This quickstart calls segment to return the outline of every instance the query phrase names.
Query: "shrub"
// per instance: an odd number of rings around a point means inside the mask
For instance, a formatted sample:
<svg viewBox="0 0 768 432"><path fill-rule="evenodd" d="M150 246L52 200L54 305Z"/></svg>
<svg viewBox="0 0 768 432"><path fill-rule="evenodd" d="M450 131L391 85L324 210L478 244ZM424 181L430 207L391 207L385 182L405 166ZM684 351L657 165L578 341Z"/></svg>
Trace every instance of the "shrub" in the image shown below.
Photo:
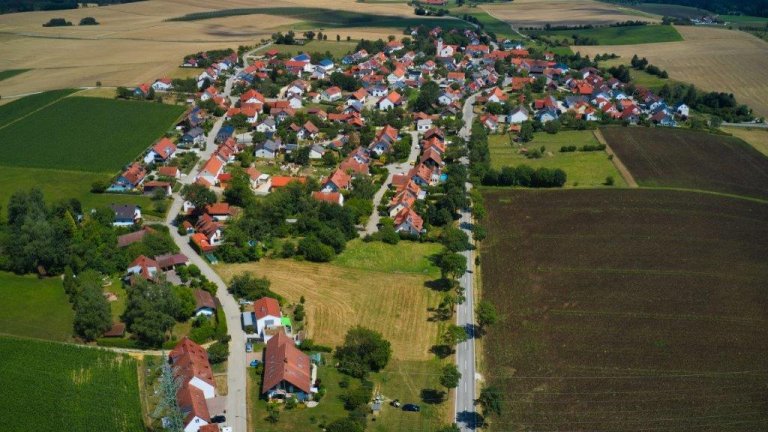
<svg viewBox="0 0 768 432"><path fill-rule="evenodd" d="M223 362L227 360L229 352L228 344L219 342L216 342L208 348L208 359L211 364L215 364Z"/></svg>

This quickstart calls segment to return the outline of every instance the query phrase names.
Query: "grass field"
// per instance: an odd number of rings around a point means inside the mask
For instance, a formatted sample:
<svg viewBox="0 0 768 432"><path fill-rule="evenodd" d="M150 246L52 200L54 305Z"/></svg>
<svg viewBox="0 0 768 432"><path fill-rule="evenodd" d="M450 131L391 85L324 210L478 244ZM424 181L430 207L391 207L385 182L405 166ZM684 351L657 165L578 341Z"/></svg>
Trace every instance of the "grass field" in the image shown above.
<svg viewBox="0 0 768 432"><path fill-rule="evenodd" d="M0 297L4 298L0 305L0 333L59 341L68 341L72 339L74 313L63 288L61 280L57 278L40 279L30 275L21 276L10 273L0 272Z"/></svg>
<svg viewBox="0 0 768 432"><path fill-rule="evenodd" d="M768 129L745 128L739 127L721 127L723 131L743 140L768 157Z"/></svg>
<svg viewBox="0 0 768 432"><path fill-rule="evenodd" d="M482 245L483 296L500 308L503 318L484 339L487 379L504 390L503 417L493 420L492 431L531 430L663 430L748 431L763 430L768 420L768 396L767 321L768 239L768 205L738 199L688 192L627 189L615 190L545 191L494 191L486 193L488 239Z"/></svg>
<svg viewBox="0 0 768 432"><path fill-rule="evenodd" d="M115 431L134 432L145 431L142 418L138 384L136 360L127 356L105 351L42 341L0 337L0 354L2 358L0 378L0 400L8 413L12 413L20 421L6 421L3 429L10 432L74 430L81 431Z"/></svg>
<svg viewBox="0 0 768 432"><path fill-rule="evenodd" d="M595 145L599 144L592 131L563 131L553 135L541 132L535 134L534 140L522 146L518 145L511 146L507 135L489 135L489 147L491 154L491 166L498 169L504 166L516 166L522 164L526 164L535 168L542 167L563 169L567 175L566 187L597 187L602 186L608 176L613 176L616 186L626 186L624 181L604 151L592 152L572 152L564 153L558 152L562 146L573 145L580 147L584 145ZM546 149L544 157L537 159L529 159L519 152L524 146L530 150L537 149L543 145Z"/></svg>
<svg viewBox="0 0 768 432"><path fill-rule="evenodd" d="M675 81L670 79L663 79L655 75L650 74L643 70L639 70L630 68L630 74L632 81L636 84L647 88L656 91L660 89L666 84L672 85ZM622 65L629 67L631 58L627 58L619 57L621 58L612 59L599 62L599 67L608 67Z"/></svg>
<svg viewBox="0 0 768 432"><path fill-rule="evenodd" d="M762 40L745 32L718 28L695 26L683 26L676 28L685 40L681 42L616 46L578 46L573 49L591 57L599 53L613 52L625 59L630 59L634 54L647 58L649 62L667 71L671 76L709 91L733 93L739 102L749 105L758 116L768 116L768 82L761 77L768 68L768 42Z"/></svg>
<svg viewBox="0 0 768 432"><path fill-rule="evenodd" d="M477 18L479 22L483 24L483 28L485 31L494 33L499 38L514 38L519 36L511 30L509 23L506 22L492 16L485 9L477 8L462 7L451 9L451 14L454 16L460 17L465 14Z"/></svg>
<svg viewBox="0 0 768 432"><path fill-rule="evenodd" d="M743 15L719 15L720 19L730 24L744 25L751 26L757 26L766 25L768 22L768 17L762 17Z"/></svg>
<svg viewBox="0 0 768 432"><path fill-rule="evenodd" d="M426 282L439 276L437 270L427 264L424 255L439 251L437 246L403 242L395 246L373 243L351 242L349 248L331 264L317 264L292 260L263 260L257 263L222 265L215 267L226 281L236 274L249 271L258 276L265 276L272 281L272 289L292 302L297 302L303 295L306 300L307 319L306 323L309 337L320 343L333 346L341 343L348 328L358 324L380 331L392 344L394 357L401 360L429 360L432 356L428 349L437 342L439 324L428 320L430 314L427 309L438 305L441 294L425 287Z"/></svg>
<svg viewBox="0 0 768 432"><path fill-rule="evenodd" d="M601 45L630 45L680 41L684 40L674 26L660 25L646 25L644 26L602 27L600 28L572 30L554 30L546 31L542 30L528 31L528 33L555 38L556 40L570 39L572 35L594 39Z"/></svg>
<svg viewBox="0 0 768 432"><path fill-rule="evenodd" d="M29 71L29 69L11 69L7 70L4 70L0 71L0 81L2 81L23 73Z"/></svg>
<svg viewBox="0 0 768 432"><path fill-rule="evenodd" d="M482 8L498 19L508 22L517 28L524 27L542 27L547 24L556 25L602 25L631 20L642 20L650 22L656 22L660 21L659 17L641 12L634 9L592 0L515 0L514 2L498 4L482 4Z"/></svg>
<svg viewBox="0 0 768 432"><path fill-rule="evenodd" d="M355 41L340 41L338 42L334 40L322 41L313 40L301 46L291 45L273 45L269 46L269 50L275 49L284 54L295 55L303 52L308 53L318 52L323 53L330 52L335 59L340 59L349 53L353 51L357 44Z"/></svg>
<svg viewBox="0 0 768 432"><path fill-rule="evenodd" d="M183 107L152 103L111 100L96 98L67 97L30 115L0 128L0 151L3 165L11 166L79 170L95 172L115 172L135 158L161 136L183 112ZM2 108L12 108L12 104Z"/></svg>
<svg viewBox="0 0 768 432"><path fill-rule="evenodd" d="M617 128L601 128L603 135L612 149L641 186L684 188L738 195L768 200L768 158L740 139L690 130L655 128Z"/></svg>

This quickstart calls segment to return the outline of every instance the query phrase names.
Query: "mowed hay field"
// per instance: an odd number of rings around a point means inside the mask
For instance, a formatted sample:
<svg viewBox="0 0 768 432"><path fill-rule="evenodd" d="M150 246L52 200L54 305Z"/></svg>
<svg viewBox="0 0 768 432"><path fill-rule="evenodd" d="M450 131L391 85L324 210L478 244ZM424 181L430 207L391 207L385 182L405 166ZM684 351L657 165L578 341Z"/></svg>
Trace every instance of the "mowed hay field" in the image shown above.
<svg viewBox="0 0 768 432"><path fill-rule="evenodd" d="M660 22L659 17L628 8L592 0L515 0L514 2L498 4L484 4L480 7L494 17L512 24L515 28L526 27L543 27L547 24L556 25L598 25L609 24L631 20L639 20L651 22Z"/></svg>
<svg viewBox="0 0 768 432"><path fill-rule="evenodd" d="M667 71L672 78L691 83L705 90L733 93L739 102L749 105L758 116L768 116L768 81L764 79L768 64L768 43L746 32L699 26L681 26L676 28L685 41L650 44L579 46L572 49L586 55L594 56L599 53L614 53L629 60L634 54L647 58L649 62Z"/></svg>
<svg viewBox="0 0 768 432"><path fill-rule="evenodd" d="M768 329L768 260L768 204L691 192L627 189L619 190L529 191L492 191L486 193L488 239L482 247L483 296L494 303L504 317L484 339L486 380L504 390L503 417L494 420L491 431L554 430L568 431L633 430L758 431L768 426Z"/></svg>
<svg viewBox="0 0 768 432"><path fill-rule="evenodd" d="M111 6L70 10L20 13L0 15L0 71L12 69L32 69L28 72L0 81L0 95L6 98L32 92L68 87L94 86L98 80L105 86L132 86L162 77L172 72L186 54L207 50L256 44L276 31L294 28L320 30L319 26L307 27L300 17L261 15L240 16L191 22L170 22L166 20L185 14L235 8L314 7L383 15L389 17L387 25L378 25L374 22L365 26L329 32L329 39L336 36L369 39L403 34L397 18L414 18L413 9L404 3L374 4L358 3L353 0L281 0L277 2L264 0L230 0L225 5L197 0L153 0ZM43 28L42 24L55 17L63 17L75 25L68 27ZM89 15L97 19L99 26L77 26L80 19Z"/></svg>
<svg viewBox="0 0 768 432"><path fill-rule="evenodd" d="M5 410L16 420L4 422L3 430L11 432L42 431L101 431L142 432L146 430L143 424L139 392L136 361L126 355L106 351L56 343L0 336L0 389L0 400Z"/></svg>
<svg viewBox="0 0 768 432"><path fill-rule="evenodd" d="M40 279L32 275L17 275L5 272L0 272L0 295L4 300L0 305L0 333L60 341L71 341L74 315L72 307L64 291L61 279L57 278L50 278Z"/></svg>
<svg viewBox="0 0 768 432"><path fill-rule="evenodd" d="M745 142L737 138L684 129L607 127L600 130L611 148L641 186L695 189L751 197L768 201L768 158Z"/></svg>
<svg viewBox="0 0 768 432"><path fill-rule="evenodd" d="M115 172L135 158L171 127L184 111L184 107L154 103L81 97L68 97L59 99L52 103L40 104L36 111L0 124L0 146L1 164L9 166L64 169L97 172ZM15 113L15 103L0 108L0 117L6 112ZM24 103L23 98L16 103Z"/></svg>
<svg viewBox="0 0 768 432"><path fill-rule="evenodd" d="M428 350L438 341L438 323L429 321L428 308L436 307L441 294L425 287L425 282L439 278L439 272L429 264L426 257L439 251L439 247L433 244L401 243L395 246L378 243L366 243L356 240L349 244L348 249L331 264L319 264L279 259L265 259L256 263L225 265L217 266L216 270L227 282L236 274L248 272L260 277L266 277L271 281L272 290L296 304L302 295L306 298L307 325L308 336L319 343L334 346L341 343L347 330L354 325L362 325L381 332L392 344L394 358L401 360L428 360L434 357Z"/></svg>

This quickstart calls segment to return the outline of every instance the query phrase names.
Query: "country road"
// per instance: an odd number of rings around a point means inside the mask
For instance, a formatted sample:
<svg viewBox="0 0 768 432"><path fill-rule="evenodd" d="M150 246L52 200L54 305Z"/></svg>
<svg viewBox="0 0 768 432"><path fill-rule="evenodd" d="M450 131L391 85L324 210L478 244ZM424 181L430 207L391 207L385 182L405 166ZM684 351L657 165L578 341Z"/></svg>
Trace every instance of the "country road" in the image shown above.
<svg viewBox="0 0 768 432"><path fill-rule="evenodd" d="M455 405L455 417L457 424L462 432L473 431L477 428L475 403L476 395L476 376L477 378L474 332L474 271L475 253L473 249L461 253L466 257L468 270L459 280L460 285L464 290L465 301L457 307L456 324L466 329L469 335L468 340L457 345L456 356L457 366L461 376L456 392ZM463 107L463 119L464 125L458 135L466 141L471 137L471 127L474 119L473 104L479 93L467 98ZM460 227L472 240L472 219L471 212L463 208L460 213ZM466 183L467 193L472 187L471 183ZM462 163L469 165L469 160L464 157Z"/></svg>

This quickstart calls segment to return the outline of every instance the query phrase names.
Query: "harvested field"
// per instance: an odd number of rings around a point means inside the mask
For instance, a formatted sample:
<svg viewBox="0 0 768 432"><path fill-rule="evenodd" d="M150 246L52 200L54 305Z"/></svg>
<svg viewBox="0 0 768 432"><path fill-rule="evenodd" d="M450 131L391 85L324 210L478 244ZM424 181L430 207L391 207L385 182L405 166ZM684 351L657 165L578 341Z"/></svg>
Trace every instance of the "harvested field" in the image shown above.
<svg viewBox="0 0 768 432"><path fill-rule="evenodd" d="M670 4L642 3L636 5L634 4L630 6L632 9L636 9L643 12L660 16L668 16L682 19L686 19L700 17L703 15L711 14L711 12L694 7Z"/></svg>
<svg viewBox="0 0 768 432"><path fill-rule="evenodd" d="M76 170L113 173L135 158L164 133L183 112L183 107L148 102L124 101L82 97L68 97L57 101L25 116L0 126L0 150L3 165L11 166ZM12 110L14 105L6 105L2 110Z"/></svg>
<svg viewBox="0 0 768 432"><path fill-rule="evenodd" d="M488 239L482 247L483 295L500 309L504 319L485 336L486 378L504 390L503 417L493 420L491 431L558 430L568 431L628 430L764 431L768 413L768 330L768 260L768 204L692 192L626 189L618 190L526 191L494 191L486 193Z"/></svg>
<svg viewBox="0 0 768 432"><path fill-rule="evenodd" d="M690 130L657 128L615 128L601 128L602 133L609 145L635 178L640 186L694 189L743 196L768 200L768 158L740 139L731 137Z"/></svg>
<svg viewBox="0 0 768 432"><path fill-rule="evenodd" d="M423 263L425 255L437 252L439 248L432 245L428 252L422 245L403 242L395 246L378 245L372 250L366 250L368 245L358 241L350 243L350 248L338 258L338 263L320 264L290 260L265 260L255 263L216 266L216 270L226 280L237 274L248 271L258 276L265 276L272 281L272 289L292 302L297 302L302 295L306 298L307 326L309 337L322 344L334 346L342 342L347 329L358 324L380 331L392 344L394 357L401 360L428 360L434 356L428 352L430 347L436 343L438 335L438 323L428 321L428 308L436 306L439 302L440 294L425 287L425 282L436 278L434 267L427 269L422 265L410 265L397 272L387 265L382 269L376 269L370 264L376 262L388 263L386 258L412 246L417 248L425 254L414 260ZM404 256L419 257L419 253L403 252Z"/></svg>
<svg viewBox="0 0 768 432"><path fill-rule="evenodd" d="M677 28L685 41L662 43L647 45L606 45L573 47L574 51L579 51L583 54L593 56L599 53L615 53L628 60L635 54L641 57L645 57L653 64L667 71L671 76L710 91L717 91L733 93L739 102L749 105L758 116L768 116L768 82L763 78L768 67L768 43L748 33L717 28L694 26L682 26Z"/></svg>
<svg viewBox="0 0 768 432"><path fill-rule="evenodd" d="M723 131L743 140L768 157L768 129L767 129L736 127L721 127Z"/></svg>
<svg viewBox="0 0 768 432"><path fill-rule="evenodd" d="M480 7L496 18L511 23L515 28L526 27L542 27L547 24L556 25L602 25L631 20L641 20L651 22L659 22L660 18L636 10L593 0L516 0L512 3L494 4L484 4Z"/></svg>

